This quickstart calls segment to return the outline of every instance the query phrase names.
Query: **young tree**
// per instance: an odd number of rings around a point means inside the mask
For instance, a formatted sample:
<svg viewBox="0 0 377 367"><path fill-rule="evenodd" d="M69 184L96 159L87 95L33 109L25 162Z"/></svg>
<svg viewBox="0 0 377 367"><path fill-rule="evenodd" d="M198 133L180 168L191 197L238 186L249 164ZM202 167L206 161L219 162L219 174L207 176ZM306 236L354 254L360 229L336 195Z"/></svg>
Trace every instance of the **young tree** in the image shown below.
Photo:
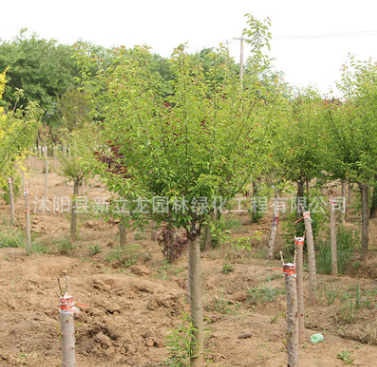
<svg viewBox="0 0 377 367"><path fill-rule="evenodd" d="M368 232L369 216L368 189L370 185L374 185L377 172L376 162L377 150L377 116L375 110L375 106L377 102L377 65L370 62L360 62L351 57L349 66L345 65L343 69L342 81L338 87L344 93L345 102L327 103L324 121L327 151L327 161L328 171L337 178L347 177L350 183L357 183L361 196L362 233L361 260L367 259L369 237Z"/></svg>
<svg viewBox="0 0 377 367"><path fill-rule="evenodd" d="M277 130L273 140L273 155L279 167L283 172L283 178L297 183L296 212L297 220L301 217L302 211L300 198L304 198L304 185L314 178L318 176L321 170L322 152L319 148L318 119L322 110L323 102L318 93L311 88L297 92L297 94L285 99L285 104L281 105L280 117L282 117L280 126ZM300 237L303 233L297 233Z"/></svg>
<svg viewBox="0 0 377 367"><path fill-rule="evenodd" d="M93 162L95 149L100 145L100 137L98 129L95 125L85 125L82 129L73 131L72 133L66 132L62 134L62 142L69 147L69 154L64 151L58 151L58 159L60 163L59 169L61 174L66 177L74 183L71 213L70 237L72 242L76 240L77 232L77 198L79 195L79 189L85 179L92 174L87 162Z"/></svg>
<svg viewBox="0 0 377 367"><path fill-rule="evenodd" d="M191 361L191 366L203 366L203 315L199 237L202 225L208 218L210 212L219 208L222 202L233 198L257 171L266 148L267 140L266 136L274 109L275 91L268 94L265 88L255 79L244 80L245 89L241 90L238 78L229 68L230 63L221 62L229 56L224 46L217 52L208 53L204 57L209 58L212 66L207 73L185 52L185 46L181 45L174 52L170 61L171 69L174 74L173 95L163 98L158 80L151 71L150 64L151 55L146 47L135 47L133 52L136 57L125 61L120 50L118 64L98 74L97 84L88 83L89 92L94 88L103 121L103 130L116 141L123 156L121 163L128 168L133 183L128 182L119 187L119 197L127 197L130 191L143 193L143 202L148 201L150 206L145 215L157 222L164 222L186 229L189 251L189 274L191 314L194 328L193 351ZM250 16L249 23L257 26L259 32L266 33L268 29ZM87 66L90 62L81 51L79 55L81 65ZM101 88L102 94L96 93Z"/></svg>

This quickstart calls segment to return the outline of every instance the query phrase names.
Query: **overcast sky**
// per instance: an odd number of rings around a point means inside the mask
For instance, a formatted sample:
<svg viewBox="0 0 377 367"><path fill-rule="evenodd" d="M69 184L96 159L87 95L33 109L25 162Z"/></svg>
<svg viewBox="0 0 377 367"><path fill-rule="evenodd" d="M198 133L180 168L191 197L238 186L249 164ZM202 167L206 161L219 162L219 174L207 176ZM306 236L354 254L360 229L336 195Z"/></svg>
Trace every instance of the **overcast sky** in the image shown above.
<svg viewBox="0 0 377 367"><path fill-rule="evenodd" d="M340 80L340 68L347 59L348 53L353 53L360 59L377 58L377 23L376 18L377 2L370 0L351 1L347 0L317 0L313 1L297 0L236 0L232 1L194 0L189 1L167 0L124 1L109 0L105 1L69 0L62 1L32 0L1 2L0 39L11 40L21 28L27 28L44 38L56 38L60 43L71 44L80 39L108 47L115 45L124 45L129 48L137 44L147 44L152 47L153 51L167 57L171 54L173 48L184 42L189 42L190 51L198 51L205 47L215 47L221 42L230 41L230 51L238 63L240 44L232 37L239 37L245 25L244 13L251 13L258 19L270 18L272 23L271 31L273 39L269 56L275 58L274 64L276 69L284 71L287 82L299 86L314 84L323 92L329 91L335 80ZM305 35L315 36L310 38L298 38Z"/></svg>

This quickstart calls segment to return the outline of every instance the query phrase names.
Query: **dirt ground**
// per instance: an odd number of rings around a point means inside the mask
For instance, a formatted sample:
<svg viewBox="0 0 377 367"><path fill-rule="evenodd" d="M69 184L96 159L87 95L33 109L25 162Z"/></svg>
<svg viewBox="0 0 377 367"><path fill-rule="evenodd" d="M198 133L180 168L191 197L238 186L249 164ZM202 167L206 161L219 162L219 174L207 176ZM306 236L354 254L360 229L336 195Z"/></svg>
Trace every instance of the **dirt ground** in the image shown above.
<svg viewBox="0 0 377 367"><path fill-rule="evenodd" d="M0 317L0 367L21 366L35 366L42 367L61 366L61 356L57 277L69 276L69 293L73 295L76 303L86 304L75 317L77 367L102 366L163 366L168 354L167 337L182 324L182 313L189 311L187 300L187 252L173 265L164 264L160 246L150 239L150 227L127 233L127 250L119 258L119 235L116 221L107 221L84 213L80 215L78 240L71 249L65 240L69 235L69 213L53 213L54 196L56 208L64 206L64 199L72 196L73 184L51 171L49 176L47 197L52 201L43 204L44 173L34 168L25 180L25 186L30 188L31 210L37 207L40 211L32 214L33 237L39 251L27 257L24 248L10 247L3 242L0 247L0 285L3 298ZM264 259L264 249L269 234L271 217L267 214L260 224L248 224L248 216L244 214L235 217L239 225L231 230L234 237L253 236L256 230L262 232L262 241L252 240L252 251L238 250L225 246L202 255L203 289L207 335L206 340L206 357L208 366L259 366L278 367L287 365L284 280L280 271L271 269L282 267L278 260L270 262ZM305 304L306 341L300 350L300 367L342 366L348 364L359 366L376 366L377 342L376 225L374 219L371 223L371 257L364 265L359 263L356 255L345 275L337 277L318 275L318 301L313 305ZM0 200L1 232L7 237L18 236L25 226L24 202L21 197L16 204L17 228L9 225L9 206ZM103 185L93 180L81 188L82 195L98 201L109 196ZM310 334L323 333L324 341L315 345L310 342ZM222 270L224 264L232 265L232 271L226 274ZM280 226L277 245L284 245Z"/></svg>

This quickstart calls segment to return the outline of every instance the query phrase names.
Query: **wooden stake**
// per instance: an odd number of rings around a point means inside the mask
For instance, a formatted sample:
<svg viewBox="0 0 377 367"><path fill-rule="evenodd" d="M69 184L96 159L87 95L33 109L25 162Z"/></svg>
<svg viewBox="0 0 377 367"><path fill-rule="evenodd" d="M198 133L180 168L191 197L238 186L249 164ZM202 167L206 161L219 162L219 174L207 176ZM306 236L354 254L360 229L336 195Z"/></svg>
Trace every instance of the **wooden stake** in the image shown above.
<svg viewBox="0 0 377 367"><path fill-rule="evenodd" d="M369 213L370 215L369 206L369 202L368 185L359 183L360 194L361 198L361 215L362 221L361 244L361 249L360 260L365 261L368 255L369 239Z"/></svg>
<svg viewBox="0 0 377 367"><path fill-rule="evenodd" d="M190 295L190 301L191 315L193 326L195 329L192 333L192 337L193 355L190 360L190 366L195 367L203 367L203 353L204 335L203 312L202 287L201 256L200 250L199 235L195 232L192 236L192 232L188 233L189 261L189 273Z"/></svg>
<svg viewBox="0 0 377 367"><path fill-rule="evenodd" d="M295 237L296 261L297 290L297 297L298 319L298 327L299 343L302 344L305 342L305 336L304 313L304 302L303 279L303 253L304 237Z"/></svg>
<svg viewBox="0 0 377 367"><path fill-rule="evenodd" d="M59 311L60 315L61 333L62 357L62 367L76 367L75 350L75 337L74 318L74 314L76 311L74 306L73 297L67 293L67 282L66 285L66 291L64 295L60 297L60 307ZM59 286L61 290L61 288L59 282Z"/></svg>
<svg viewBox="0 0 377 367"><path fill-rule="evenodd" d="M56 147L54 144L53 149L53 153L54 165L56 168L57 164L56 151Z"/></svg>
<svg viewBox="0 0 377 367"><path fill-rule="evenodd" d="M38 149L39 155L39 159L42 160L42 148L39 144Z"/></svg>
<svg viewBox="0 0 377 367"><path fill-rule="evenodd" d="M153 219L151 222L151 241L156 241L156 234L157 232L156 223Z"/></svg>
<svg viewBox="0 0 377 367"><path fill-rule="evenodd" d="M9 199L10 201L10 221L11 225L15 225L16 222L15 215L14 199L13 192L13 182L11 178L8 178Z"/></svg>
<svg viewBox="0 0 377 367"><path fill-rule="evenodd" d="M336 276L338 275L337 254L336 232L336 224L335 207L335 203L336 203L335 199L330 199L330 221L331 241L331 246L332 266L332 275Z"/></svg>
<svg viewBox="0 0 377 367"><path fill-rule="evenodd" d="M267 252L267 259L272 260L273 260L274 246L278 227L279 217L279 204L278 206L279 200L279 196L277 195L275 199L274 207L273 212L273 216L270 235Z"/></svg>
<svg viewBox="0 0 377 367"><path fill-rule="evenodd" d="M38 166L38 149L39 148L35 147L35 158L34 160L35 164L35 168L39 167Z"/></svg>
<svg viewBox="0 0 377 367"><path fill-rule="evenodd" d="M24 190L25 201L25 205L26 223L26 238L27 252L29 255L32 251L31 242L31 227L30 218L29 199L29 190L27 189Z"/></svg>
<svg viewBox="0 0 377 367"><path fill-rule="evenodd" d="M288 367L299 367L299 340L298 336L297 299L296 274L295 265L293 264L284 264L283 267L285 279L287 298L287 343L288 363Z"/></svg>
<svg viewBox="0 0 377 367"><path fill-rule="evenodd" d="M48 181L48 177L49 163L47 159L45 162L45 182L44 193L44 197L47 198Z"/></svg>
<svg viewBox="0 0 377 367"><path fill-rule="evenodd" d="M74 184L74 191L72 201L71 220L70 233L70 237L72 242L76 240L77 228L77 224L76 226L77 220L77 213L76 209L77 209L76 205L77 197L79 194L79 181L75 179Z"/></svg>
<svg viewBox="0 0 377 367"><path fill-rule="evenodd" d="M341 184L341 195L344 205L346 202L346 190L347 184L346 186L346 181L342 181ZM340 218L344 223L345 219L345 212L343 213L342 209L339 216Z"/></svg>
<svg viewBox="0 0 377 367"><path fill-rule="evenodd" d="M307 243L308 252L309 272L309 300L311 303L315 303L316 291L316 264L315 253L314 240L312 226L312 221L310 215L310 211L305 211L303 215L304 215L305 230Z"/></svg>
<svg viewBox="0 0 377 367"><path fill-rule="evenodd" d="M126 245L126 235L127 237L126 226L125 219L122 219L119 224L120 238L120 246L123 247Z"/></svg>

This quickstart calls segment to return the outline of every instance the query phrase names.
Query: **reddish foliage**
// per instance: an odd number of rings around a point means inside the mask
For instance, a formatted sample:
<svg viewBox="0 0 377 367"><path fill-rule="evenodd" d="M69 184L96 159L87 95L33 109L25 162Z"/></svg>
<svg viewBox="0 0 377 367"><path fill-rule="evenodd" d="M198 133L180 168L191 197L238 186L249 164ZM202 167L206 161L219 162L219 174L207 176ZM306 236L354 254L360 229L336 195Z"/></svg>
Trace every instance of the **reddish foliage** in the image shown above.
<svg viewBox="0 0 377 367"><path fill-rule="evenodd" d="M103 163L107 164L108 168L108 171L114 174L120 175L126 178L131 178L131 174L128 174L128 170L124 163L124 154L120 153L119 146L120 144L115 140L113 141L108 141L107 144L107 148L106 148L99 152L98 151L94 153L98 160Z"/></svg>
<svg viewBox="0 0 377 367"><path fill-rule="evenodd" d="M173 243L173 233L172 229L165 225L158 234L157 239L159 244L163 246L163 255L166 260L171 264L182 255L182 254L187 247L187 239L177 236Z"/></svg>

